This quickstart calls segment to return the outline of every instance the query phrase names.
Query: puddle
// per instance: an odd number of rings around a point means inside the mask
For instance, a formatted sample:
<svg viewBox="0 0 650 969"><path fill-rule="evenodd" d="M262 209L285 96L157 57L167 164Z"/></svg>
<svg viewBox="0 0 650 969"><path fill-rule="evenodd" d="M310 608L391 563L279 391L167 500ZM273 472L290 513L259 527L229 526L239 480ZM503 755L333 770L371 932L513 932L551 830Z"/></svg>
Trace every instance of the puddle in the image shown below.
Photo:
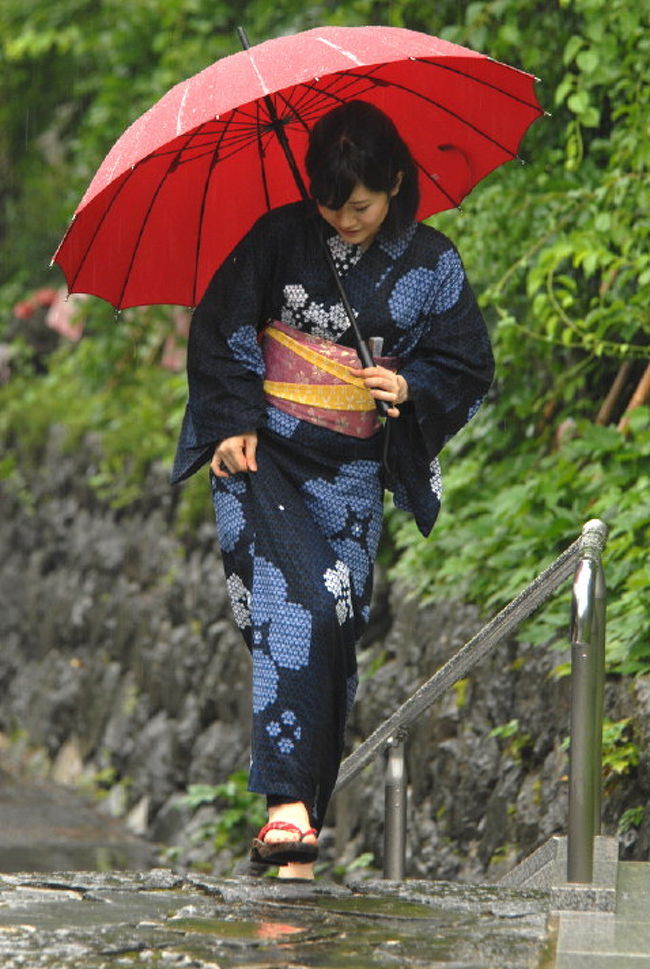
<svg viewBox="0 0 650 969"><path fill-rule="evenodd" d="M374 897L367 895L355 895L349 898L330 898L326 897L317 899L313 903L316 907L326 910L351 915L357 914L369 918L430 919L432 915L431 907L421 903L390 898Z"/></svg>
<svg viewBox="0 0 650 969"><path fill-rule="evenodd" d="M179 932L208 934L220 939L240 939L246 941L283 939L292 936L309 932L308 928L291 924L264 920L260 921L239 920L232 916L228 919L192 918L180 918L174 917L168 921Z"/></svg>

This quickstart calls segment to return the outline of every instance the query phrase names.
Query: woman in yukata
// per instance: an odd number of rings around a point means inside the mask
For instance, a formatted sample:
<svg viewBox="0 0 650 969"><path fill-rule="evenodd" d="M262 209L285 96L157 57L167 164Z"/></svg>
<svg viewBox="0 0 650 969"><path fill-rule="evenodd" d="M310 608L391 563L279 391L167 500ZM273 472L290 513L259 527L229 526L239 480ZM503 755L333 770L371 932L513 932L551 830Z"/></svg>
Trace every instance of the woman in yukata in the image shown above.
<svg viewBox="0 0 650 969"><path fill-rule="evenodd" d="M437 455L444 443L474 415L492 380L493 360L486 328L455 247L441 232L414 221L419 199L417 168L390 118L369 103L354 101L332 109L312 129L306 162L313 201L286 205L262 216L216 273L193 317L188 348L189 397L172 479L179 482L208 461L220 545L233 613L252 656L252 732L249 789L267 796L269 822L252 842L251 860L279 867L279 876L312 878L318 835L337 776L344 743L344 729L357 684L355 647L368 621L374 563L380 538L384 487L393 491L396 506L412 512L423 535L430 533L440 507L441 483ZM350 325L322 247L328 246L376 365L361 370ZM383 427L377 418L375 400L386 401L388 416Z"/></svg>

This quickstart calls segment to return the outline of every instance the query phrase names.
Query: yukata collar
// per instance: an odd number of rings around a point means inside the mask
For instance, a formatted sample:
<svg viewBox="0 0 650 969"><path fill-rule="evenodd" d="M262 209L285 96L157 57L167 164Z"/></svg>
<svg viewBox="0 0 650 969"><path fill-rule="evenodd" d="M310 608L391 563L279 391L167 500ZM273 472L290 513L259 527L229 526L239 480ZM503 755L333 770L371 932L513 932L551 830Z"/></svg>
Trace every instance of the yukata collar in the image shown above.
<svg viewBox="0 0 650 969"><path fill-rule="evenodd" d="M373 242L364 253L379 248L393 260L400 259L410 244L419 224L414 221L407 225L405 229L397 235L390 234L383 226L379 231ZM336 230L318 215L324 237L328 244L331 244L332 238L337 236ZM359 249L358 245L346 242L338 237L341 246L352 252Z"/></svg>

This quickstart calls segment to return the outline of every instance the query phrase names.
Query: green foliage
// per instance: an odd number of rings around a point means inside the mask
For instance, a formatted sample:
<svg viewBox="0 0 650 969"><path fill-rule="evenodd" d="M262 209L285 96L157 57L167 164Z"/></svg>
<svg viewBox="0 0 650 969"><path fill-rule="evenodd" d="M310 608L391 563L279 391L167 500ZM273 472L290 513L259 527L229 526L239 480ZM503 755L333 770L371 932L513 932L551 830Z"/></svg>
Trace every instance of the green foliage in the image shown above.
<svg viewBox="0 0 650 969"><path fill-rule="evenodd" d="M160 359L166 335L171 328L166 311L160 308L124 312L118 323L105 305L94 301L86 323L88 334L79 344L64 346L49 359L47 372L36 377L31 369L17 372L8 383L0 387L0 441L7 456L0 463L0 477L9 482L18 497L29 498L26 483L33 469L41 462L53 424L64 430L59 446L69 453L78 449L90 434L98 457L85 476L85 483L113 507L123 507L140 499L149 469L157 463L168 470L186 399L186 377L161 368ZM178 524L181 531L192 527L210 513L208 488L202 475L181 491Z"/></svg>
<svg viewBox="0 0 650 969"><path fill-rule="evenodd" d="M511 720L506 724L499 725L491 730L488 736L509 739L517 735L520 728L519 720L516 718Z"/></svg>
<svg viewBox="0 0 650 969"><path fill-rule="evenodd" d="M650 410L641 407L633 414L628 435L578 419L561 448L540 453L537 442L524 443L489 466L489 481L479 451L488 434L491 451L501 452L499 428L494 425L489 409L463 437L464 457L458 442L446 450L443 470L446 486L443 518L428 543L418 542L413 522L398 514L390 518L395 544L403 552L393 572L410 580L413 590L425 600L440 601L450 598L467 598L480 603L490 615L505 605L578 536L583 523L592 517L607 521L610 531L604 560L608 591L608 656L612 669L629 674L650 668L650 616L647 602L640 593L650 582L647 552L650 536ZM522 634L530 641L542 643L557 637L566 646L569 620L569 589L529 621Z"/></svg>
<svg viewBox="0 0 650 969"><path fill-rule="evenodd" d="M342 880L351 874L372 868L375 861L373 852L364 852L347 864L339 864L334 867L332 873L337 880ZM317 866L317 873L319 873L318 868L321 866Z"/></svg>
<svg viewBox="0 0 650 969"><path fill-rule="evenodd" d="M452 688L455 695L455 702L458 710L462 710L467 706L471 683L470 678L464 678L455 682Z"/></svg>
<svg viewBox="0 0 650 969"><path fill-rule="evenodd" d="M639 765L639 749L631 736L631 718L625 718L615 722L605 717L602 727L602 772L605 784L610 786L620 777L628 774ZM570 738L566 736L561 746L563 750L570 750Z"/></svg>
<svg viewBox="0 0 650 969"><path fill-rule="evenodd" d="M644 821L646 809L644 805L639 805L625 811L620 818L617 830L619 836L624 834L633 828L639 828Z"/></svg>
<svg viewBox="0 0 650 969"><path fill-rule="evenodd" d="M248 774L242 770L232 774L225 783L214 785L191 785L182 801L194 810L205 805L214 805L218 812L215 820L204 825L198 836L203 840L211 839L216 851L228 846L237 854L244 851L251 836L251 831L260 829L267 819L264 799L259 795L251 793L246 789Z"/></svg>
<svg viewBox="0 0 650 969"><path fill-rule="evenodd" d="M519 719L515 718L505 724L499 725L490 731L489 736L498 738L507 741L505 748L505 753L518 763L521 761L525 752L531 745L531 735L521 730Z"/></svg>
<svg viewBox="0 0 650 969"><path fill-rule="evenodd" d="M631 718L625 718L619 721L613 721L606 719L603 723L602 763L604 778L618 777L628 774L639 764L639 749L636 743L630 738Z"/></svg>
<svg viewBox="0 0 650 969"><path fill-rule="evenodd" d="M536 123L522 146L530 164L516 171L511 165L497 171L466 201L464 217L444 213L434 223L455 237L493 326L498 379L483 412L443 453L445 492L442 517L430 542L422 546L413 524L397 513L390 516L391 535L401 555L395 570L424 599L469 598L481 604L487 616L503 606L576 538L584 521L601 516L611 528L604 562L609 589L608 654L611 670L630 674L650 669L650 611L643 594L649 579L646 550L650 536L649 462L650 428L647 408L635 412L628 435L592 422L622 360L640 358L635 373L637 380L650 356L649 141L638 135L650 126L650 90L645 69L650 44L643 7L620 0L564 0L558 7L536 8L530 25L525 24L533 5L522 1L467 4L464 18L445 34L471 46L488 45L492 54L512 63L515 43L525 52L525 66L543 77L542 95L555 117ZM569 610L568 592L547 605L522 633L537 643L566 638ZM562 58L548 59L547 36L561 37Z"/></svg>

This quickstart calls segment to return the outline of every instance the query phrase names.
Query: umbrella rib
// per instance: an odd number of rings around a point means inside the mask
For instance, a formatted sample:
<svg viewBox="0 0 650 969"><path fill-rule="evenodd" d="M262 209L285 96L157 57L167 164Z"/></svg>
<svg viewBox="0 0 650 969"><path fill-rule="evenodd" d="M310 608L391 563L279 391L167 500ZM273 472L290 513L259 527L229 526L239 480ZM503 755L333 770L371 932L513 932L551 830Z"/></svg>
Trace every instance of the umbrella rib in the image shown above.
<svg viewBox="0 0 650 969"><path fill-rule="evenodd" d="M264 162L265 152L262 142L262 134L259 122L261 106L259 102L257 102L258 125L256 131L257 154L260 166L261 176L267 211L271 209L269 189L266 170Z"/></svg>
<svg viewBox="0 0 650 969"><path fill-rule="evenodd" d="M290 104L291 108L297 115L304 110L308 110L313 108L317 108L320 100L324 100L326 93L326 88L317 87L307 82L303 82L292 89L292 93L296 93L300 92L298 98L284 99Z"/></svg>
<svg viewBox="0 0 650 969"><path fill-rule="evenodd" d="M193 141L200 135L209 135L210 140L208 140L184 146L182 150L186 154L194 150L198 153L188 158L183 158L179 160L179 164L190 162L211 153L213 146L222 144L223 130L221 132L217 131L209 131L195 132L192 136ZM153 152L147 157L156 157L160 158L169 155L178 155L178 148L169 148ZM251 134L242 132L237 134L227 142L233 145L237 140L245 145L249 143Z"/></svg>
<svg viewBox="0 0 650 969"><path fill-rule="evenodd" d="M219 133L215 131L207 132L195 132L192 136L193 140L200 134L210 135L210 140L196 144L187 145L180 150L187 154L191 151L197 151L192 156L179 158L177 164L182 165L192 163L212 154L215 146L223 144L223 131ZM221 157L230 157L250 144L252 135L248 133L240 132L226 142L229 147L235 146L235 150L228 154ZM179 148L169 148L169 149L152 152L148 158L162 158L168 156L178 156ZM224 124L227 128L230 121Z"/></svg>
<svg viewBox="0 0 650 969"><path fill-rule="evenodd" d="M418 159L414 159L418 168L428 180L432 182L451 204L460 211L461 209L461 203L451 195L448 191L442 184L439 179L434 176L422 165Z"/></svg>
<svg viewBox="0 0 650 969"><path fill-rule="evenodd" d="M116 191L102 215L98 220L94 230L87 244L83 255L79 261L77 268L71 280L68 284L68 292L71 293L82 270L97 237L107 217L110 210L138 166L136 164L127 174L127 175L119 185ZM56 256L62 247L66 239L74 224L74 218L58 248Z"/></svg>
<svg viewBox="0 0 650 969"><path fill-rule="evenodd" d="M288 97L281 92L276 92L276 96L282 99L300 122L304 124L305 114L302 113L306 104L307 111L313 110L316 118L320 116L320 108L319 101L335 100L341 103L347 98L334 96L328 87L318 87L310 83L302 82L291 88L292 92L301 92L297 98ZM345 94L361 81L365 82L362 86L363 90L372 85L372 81L366 76L359 76L346 72L326 76L332 79L329 83L339 85L339 93ZM379 64L374 70L379 69Z"/></svg>
<svg viewBox="0 0 650 969"><path fill-rule="evenodd" d="M299 101L295 103L281 92L278 92L276 96L283 102L285 106L292 114L295 121L307 132L309 129L304 116L301 112L302 108Z"/></svg>
<svg viewBox="0 0 650 969"><path fill-rule="evenodd" d="M124 278L117 306L118 311L120 309L138 251L139 245L143 235L145 228L154 206L157 198L168 175L174 166L174 160L172 160L167 169L161 178L148 206L145 214L140 224L138 235L132 251L128 266ZM176 157L179 157L183 149L179 147Z"/></svg>
<svg viewBox="0 0 650 969"><path fill-rule="evenodd" d="M276 96L285 106L291 113L293 117L303 127L307 127L304 119L305 101L303 94L295 100L281 92L277 92ZM300 89L297 85L292 92L296 92ZM311 106L309 102L306 106L308 111ZM317 99L313 98L312 102Z"/></svg>
<svg viewBox="0 0 650 969"><path fill-rule="evenodd" d="M221 152L220 157L223 160L231 158L247 148L251 143L251 135L245 139L243 138L238 139L238 144L233 148L233 141L227 143L231 150ZM196 154L189 158L180 158L178 161L178 167L196 162L214 153L214 145L219 143L215 141L210 144L206 144L205 149L200 154ZM169 152L163 152L157 153L155 157L161 157L178 153L170 150ZM272 132L264 132L262 137L272 138Z"/></svg>
<svg viewBox="0 0 650 969"><path fill-rule="evenodd" d="M338 75L332 75L333 80L330 87L318 87L306 82L296 85L295 90L301 89L303 95L295 102L289 102L302 125L309 119L311 110L314 119L319 118L327 103L334 101L338 104L346 103L349 99L350 89L358 85L360 89L355 93L360 96L370 89L377 86L371 77L355 75L346 72ZM303 110L302 105L309 96L311 96L307 104L307 110ZM334 90L335 84L337 87L336 94Z"/></svg>
<svg viewBox="0 0 650 969"><path fill-rule="evenodd" d="M504 96L509 98L535 111L538 116L544 115L544 111L537 103L533 103L524 98L520 97L512 92L493 83L478 77L474 75L447 64L443 64L437 61L424 58L414 58L415 62L450 72L457 75L489 88ZM509 70L517 70L514 67ZM493 63L498 64L495 60Z"/></svg>
<svg viewBox="0 0 650 969"><path fill-rule="evenodd" d="M205 180L201 202L198 225L194 264L194 272L192 286L192 305L196 305L199 263L203 236L203 226L206 207L206 203L209 185L219 157L219 151L224 138L228 129L228 125L232 119L232 116L225 122L220 136L212 153L212 162L209 169L208 176Z"/></svg>
<svg viewBox="0 0 650 969"><path fill-rule="evenodd" d="M358 93L362 94L367 90L373 88L373 79L369 77L356 75L344 74L346 75L338 75L333 79L337 82L342 82L335 93L333 89L334 85L328 89L327 87L319 88L315 87L311 84L304 82L302 87L314 95L312 104L317 105L319 98L327 99L331 101L335 101L340 104L345 103L348 99L347 95L350 88L354 87L360 81L366 82Z"/></svg>
<svg viewBox="0 0 650 969"><path fill-rule="evenodd" d="M479 128L456 112L430 97L415 90L405 85L392 81L387 81L379 78L374 80L376 86L386 85L405 92L436 107L442 112L455 119L466 127L472 130L478 135L488 141L509 156L510 160L518 157L516 152L514 152L487 133Z"/></svg>

